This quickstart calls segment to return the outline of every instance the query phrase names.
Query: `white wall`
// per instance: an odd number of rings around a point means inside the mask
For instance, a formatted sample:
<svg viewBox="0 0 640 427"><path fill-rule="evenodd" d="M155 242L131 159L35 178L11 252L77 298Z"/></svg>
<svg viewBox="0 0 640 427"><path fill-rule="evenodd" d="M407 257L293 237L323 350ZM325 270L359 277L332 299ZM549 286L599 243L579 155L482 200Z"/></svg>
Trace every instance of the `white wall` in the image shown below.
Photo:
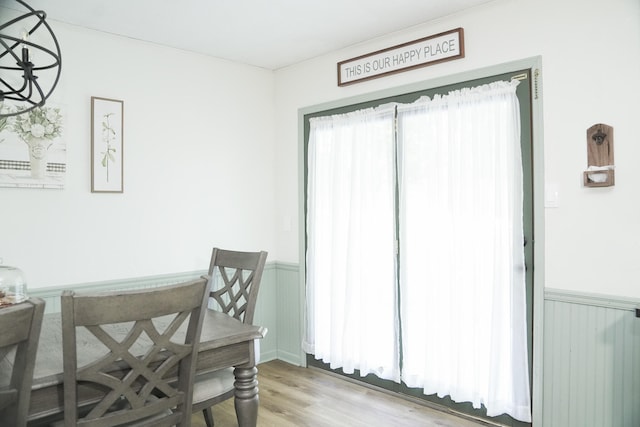
<svg viewBox="0 0 640 427"><path fill-rule="evenodd" d="M278 196L277 235L279 260L299 262L298 236L298 110L305 107L536 56L541 56L544 105L544 182L559 190L559 208L545 208L545 267L546 287L639 298L640 294L637 278L640 272L640 176L637 165L640 155L640 144L635 133L639 112L637 100L640 94L640 3L636 0L563 0L497 0L481 7L364 43L280 70L276 73L277 183ZM344 87L336 85L336 64L340 61L458 27L464 27L466 58ZM607 123L615 128L616 185L608 188L586 188L582 186L582 172L587 166L585 129L596 123ZM290 217L292 221L291 230L287 228Z"/></svg>
<svg viewBox="0 0 640 427"><path fill-rule="evenodd" d="M48 190L0 188L0 255L5 264L18 266L25 271L31 289L207 269L211 248L215 245L242 250L268 250L274 260L275 161L274 72L71 26L53 21L52 25L61 45L63 60L62 80L49 101L62 104L67 112L67 181L64 190ZM90 96L97 96L124 100L124 194L94 194L90 192Z"/></svg>
<svg viewBox="0 0 640 427"><path fill-rule="evenodd" d="M640 270L637 257L640 252L640 177L636 167L640 146L633 132L639 111L634 102L640 94L640 5L637 0L564 0L497 0L481 7L370 41L273 72L53 22L63 51L63 75L51 101L63 104L67 111L67 182L65 190L0 189L0 258L25 270L31 287L46 287L205 269L211 246L269 249L271 261L299 262L298 199L298 112L301 108L541 55L543 64L545 182L559 189L559 208L545 208L545 271L546 287L640 298L640 287L633 283ZM465 28L466 58L340 88L336 83L336 62L457 27ZM90 194L90 96L108 97L125 100L125 192L121 194ZM587 165L585 131L590 125L601 122L615 127L616 186L607 188L583 188L580 177Z"/></svg>

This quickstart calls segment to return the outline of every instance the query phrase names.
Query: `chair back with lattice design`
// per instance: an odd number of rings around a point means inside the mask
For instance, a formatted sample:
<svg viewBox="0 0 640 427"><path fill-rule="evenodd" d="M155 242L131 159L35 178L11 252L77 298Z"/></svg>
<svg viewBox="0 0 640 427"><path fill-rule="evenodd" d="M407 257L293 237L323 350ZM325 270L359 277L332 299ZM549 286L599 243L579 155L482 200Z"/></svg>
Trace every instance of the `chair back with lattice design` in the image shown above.
<svg viewBox="0 0 640 427"><path fill-rule="evenodd" d="M210 283L208 277L180 284L150 289L105 293L79 294L66 290L61 297L62 311L65 401L64 426L115 426L123 424L158 426L190 426L194 377L198 346Z"/></svg>
<svg viewBox="0 0 640 427"><path fill-rule="evenodd" d="M213 248L208 275L212 278L212 288L209 296L213 299L213 308L226 313L247 324L252 324L261 280L268 252L263 251L257 252L247 252L233 251Z"/></svg>
<svg viewBox="0 0 640 427"><path fill-rule="evenodd" d="M30 399L34 368L45 304L43 300L38 298L31 298L27 301L0 309L0 425L21 427L26 425Z"/></svg>

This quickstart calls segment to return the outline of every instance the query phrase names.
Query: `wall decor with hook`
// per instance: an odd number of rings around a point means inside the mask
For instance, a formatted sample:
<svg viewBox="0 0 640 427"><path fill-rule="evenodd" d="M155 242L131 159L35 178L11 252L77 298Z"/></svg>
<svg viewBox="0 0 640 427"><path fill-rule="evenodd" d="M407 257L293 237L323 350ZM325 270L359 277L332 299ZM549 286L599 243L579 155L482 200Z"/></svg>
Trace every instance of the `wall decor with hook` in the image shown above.
<svg viewBox="0 0 640 427"><path fill-rule="evenodd" d="M613 139L613 127L603 124L596 124L587 129L586 135L587 139L588 169L583 173L583 185L589 187L605 187L615 185L614 162Z"/></svg>

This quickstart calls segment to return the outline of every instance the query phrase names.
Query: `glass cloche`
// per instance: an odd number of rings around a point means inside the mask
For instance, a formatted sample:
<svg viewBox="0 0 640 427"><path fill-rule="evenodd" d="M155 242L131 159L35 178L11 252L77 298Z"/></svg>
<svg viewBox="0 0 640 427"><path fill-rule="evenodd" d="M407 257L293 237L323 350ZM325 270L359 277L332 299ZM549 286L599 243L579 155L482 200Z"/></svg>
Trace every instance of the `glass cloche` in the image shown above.
<svg viewBox="0 0 640 427"><path fill-rule="evenodd" d="M25 277L22 271L18 268L10 266L0 265L0 308L22 302L28 299L27 292L27 287Z"/></svg>

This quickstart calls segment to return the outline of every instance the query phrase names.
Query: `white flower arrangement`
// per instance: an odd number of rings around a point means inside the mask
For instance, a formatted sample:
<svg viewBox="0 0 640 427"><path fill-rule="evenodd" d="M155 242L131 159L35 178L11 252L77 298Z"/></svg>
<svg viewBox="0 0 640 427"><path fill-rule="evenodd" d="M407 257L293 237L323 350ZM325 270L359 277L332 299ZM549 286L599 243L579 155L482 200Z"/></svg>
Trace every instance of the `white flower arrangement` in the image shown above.
<svg viewBox="0 0 640 427"><path fill-rule="evenodd" d="M23 141L28 142L33 138L42 138L52 140L62 134L62 115L59 108L47 107L38 107L28 112L17 115L14 119L12 129Z"/></svg>

